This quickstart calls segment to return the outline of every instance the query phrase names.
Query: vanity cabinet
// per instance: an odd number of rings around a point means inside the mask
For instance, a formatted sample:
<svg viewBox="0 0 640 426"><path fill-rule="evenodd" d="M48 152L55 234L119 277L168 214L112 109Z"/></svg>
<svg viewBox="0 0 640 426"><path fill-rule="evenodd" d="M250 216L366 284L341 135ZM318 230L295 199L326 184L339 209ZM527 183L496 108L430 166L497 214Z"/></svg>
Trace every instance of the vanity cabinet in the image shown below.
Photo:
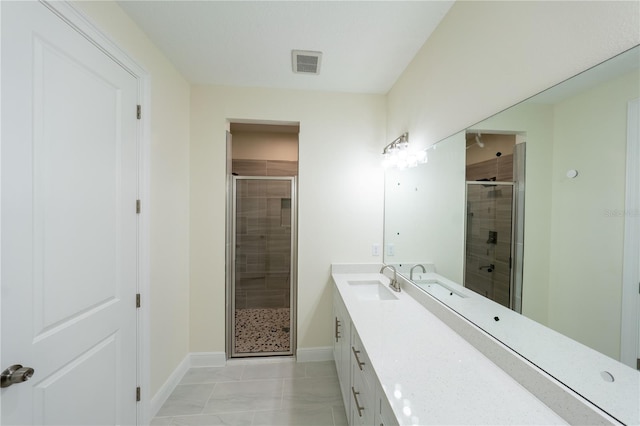
<svg viewBox="0 0 640 426"><path fill-rule="evenodd" d="M351 321L347 310L340 296L336 290L333 295L333 354L340 385L342 395L347 415L349 415L351 396L351 382L350 378L351 364Z"/></svg>
<svg viewBox="0 0 640 426"><path fill-rule="evenodd" d="M356 330L352 326L351 335L351 409L349 415L350 421L350 425L373 425L375 416L375 376L368 357Z"/></svg>
<svg viewBox="0 0 640 426"><path fill-rule="evenodd" d="M377 426L400 426L396 419L394 415L391 407L388 402L387 398L381 386L377 383L375 401L376 406L375 410L374 425Z"/></svg>
<svg viewBox="0 0 640 426"><path fill-rule="evenodd" d="M398 424L373 370L371 363L363 344L352 322L348 311L338 291L334 287L333 300L333 353L346 413L351 426L359 425L374 426L393 426Z"/></svg>

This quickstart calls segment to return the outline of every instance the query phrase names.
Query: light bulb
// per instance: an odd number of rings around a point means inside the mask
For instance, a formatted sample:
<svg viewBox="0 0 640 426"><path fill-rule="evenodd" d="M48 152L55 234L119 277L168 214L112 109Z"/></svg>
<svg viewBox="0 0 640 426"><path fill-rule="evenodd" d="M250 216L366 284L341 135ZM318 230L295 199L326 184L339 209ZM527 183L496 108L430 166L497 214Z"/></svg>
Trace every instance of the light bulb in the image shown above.
<svg viewBox="0 0 640 426"><path fill-rule="evenodd" d="M420 163L427 163L428 159L426 150L422 150L417 153L416 154L416 158L419 164Z"/></svg>

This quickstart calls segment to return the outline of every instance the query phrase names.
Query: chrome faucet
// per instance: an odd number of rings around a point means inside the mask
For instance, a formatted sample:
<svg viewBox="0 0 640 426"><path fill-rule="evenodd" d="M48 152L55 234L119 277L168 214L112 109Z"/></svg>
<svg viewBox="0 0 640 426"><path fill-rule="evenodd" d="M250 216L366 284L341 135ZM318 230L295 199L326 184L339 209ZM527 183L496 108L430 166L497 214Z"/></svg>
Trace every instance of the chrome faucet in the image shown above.
<svg viewBox="0 0 640 426"><path fill-rule="evenodd" d="M413 272L416 267L420 267L421 268L423 273L426 273L426 271L425 267L421 264L415 264L410 270L410 280L413 280Z"/></svg>
<svg viewBox="0 0 640 426"><path fill-rule="evenodd" d="M391 289L397 292L401 292L401 288L399 283L397 279L397 274L396 269L394 266L390 265L386 265L381 268L380 273L383 274L384 269L389 268L393 271L393 277L389 285Z"/></svg>

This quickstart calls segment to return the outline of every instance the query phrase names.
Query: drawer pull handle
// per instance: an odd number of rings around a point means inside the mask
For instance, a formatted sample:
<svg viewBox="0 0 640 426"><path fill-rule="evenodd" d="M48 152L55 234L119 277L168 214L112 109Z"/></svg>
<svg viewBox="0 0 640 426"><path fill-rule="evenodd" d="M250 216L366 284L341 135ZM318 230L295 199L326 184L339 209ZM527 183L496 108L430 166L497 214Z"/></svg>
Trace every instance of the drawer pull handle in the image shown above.
<svg viewBox="0 0 640 426"><path fill-rule="evenodd" d="M356 408L358 412L359 417L362 417L362 410L363 412L365 408L360 406L357 396L358 394L359 396L360 392L356 392L353 386L352 387L352 392L355 402Z"/></svg>
<svg viewBox="0 0 640 426"><path fill-rule="evenodd" d="M340 337L339 327L341 326L340 322L336 316L335 319L335 338L337 343L338 341L341 336Z"/></svg>
<svg viewBox="0 0 640 426"><path fill-rule="evenodd" d="M355 349L352 345L352 350L359 368L362 371L365 364L364 362L361 362L358 356L358 354L361 352L356 350Z"/></svg>

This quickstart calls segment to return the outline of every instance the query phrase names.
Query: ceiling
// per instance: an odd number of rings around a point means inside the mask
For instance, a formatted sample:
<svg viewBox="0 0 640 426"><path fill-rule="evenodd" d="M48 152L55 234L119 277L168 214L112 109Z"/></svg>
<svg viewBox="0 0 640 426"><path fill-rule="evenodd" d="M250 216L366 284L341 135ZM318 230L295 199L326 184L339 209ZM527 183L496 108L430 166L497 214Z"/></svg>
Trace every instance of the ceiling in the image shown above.
<svg viewBox="0 0 640 426"><path fill-rule="evenodd" d="M151 0L139 1L122 0L118 2L123 9L164 53L189 82L196 84L204 84L367 93L386 93L391 87L451 7L454 1L369 1L365 0L349 1L212 1L155 1ZM319 75L293 74L290 54L293 49L323 52Z"/></svg>

